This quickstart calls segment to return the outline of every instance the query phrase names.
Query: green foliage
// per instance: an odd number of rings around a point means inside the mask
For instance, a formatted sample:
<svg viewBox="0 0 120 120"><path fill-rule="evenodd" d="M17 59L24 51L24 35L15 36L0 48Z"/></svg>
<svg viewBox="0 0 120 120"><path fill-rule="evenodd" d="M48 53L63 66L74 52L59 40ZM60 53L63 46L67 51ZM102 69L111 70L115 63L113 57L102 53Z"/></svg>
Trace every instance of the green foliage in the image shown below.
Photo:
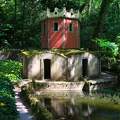
<svg viewBox="0 0 120 120"><path fill-rule="evenodd" d="M37 104L31 107L35 108L34 109L34 113L37 120L53 120L52 112L51 114L46 108L39 104ZM39 106L38 107L38 105L39 105Z"/></svg>
<svg viewBox="0 0 120 120"><path fill-rule="evenodd" d="M2 74L0 74L0 120L17 120L18 116L17 110L16 109L15 100L15 96L13 91L13 87L11 82L8 77L6 77Z"/></svg>
<svg viewBox="0 0 120 120"><path fill-rule="evenodd" d="M71 8L75 9L79 9L81 4L80 5L81 1L80 0L41 0L41 4L43 9L46 10L47 8L47 7L51 9L52 10L54 10L55 7L60 8L66 7L67 9L71 9ZM82 1L84 4L84 0L82 0Z"/></svg>
<svg viewBox="0 0 120 120"><path fill-rule="evenodd" d="M91 40L93 35L96 24L98 23L100 12L102 8L102 2L107 1L109 2L109 0L33 0L28 1L24 0L23 1L17 0L1 0L0 3L0 17L1 15L0 22L1 22L0 27L0 42L1 48L36 48L40 48L40 23L39 25L40 20L39 15L42 11L47 9L47 7L51 9L52 10L56 7L61 8L65 7L69 10L71 8L80 10L81 16L81 35L80 33L81 41L81 47L89 48ZM106 11L104 15L104 19L100 21L103 23L100 27L99 33L98 33L100 38L104 38L112 40L112 42L114 42L120 30L120 1L118 0L114 0L110 1L111 5L105 6L104 10Z"/></svg>
<svg viewBox="0 0 120 120"><path fill-rule="evenodd" d="M118 45L114 42L110 42L109 40L105 39L97 39L95 40L96 42L99 46L100 48L101 46L102 50L108 53L110 53L108 54L113 56L113 57L118 55L119 52L117 51L119 50Z"/></svg>
<svg viewBox="0 0 120 120"><path fill-rule="evenodd" d="M14 83L18 82L19 79L21 79L21 73L20 75L22 66L23 65L19 62L14 61L10 60L7 60L5 61L0 61L0 120L17 120L18 116L17 109L16 111L15 99L15 95L13 91L13 84L11 83Z"/></svg>
<svg viewBox="0 0 120 120"><path fill-rule="evenodd" d="M13 21L14 15L14 1L12 0L0 0L0 46L1 50L3 48L11 48L13 47L14 29Z"/></svg>
<svg viewBox="0 0 120 120"><path fill-rule="evenodd" d="M120 33L119 33L116 38L116 40L115 40L119 48L119 52L120 50Z"/></svg>
<svg viewBox="0 0 120 120"><path fill-rule="evenodd" d="M22 64L22 63L15 61L9 60L5 60L7 61L0 61L0 75L4 75L6 77L10 80L12 81L10 82L18 82L21 78Z"/></svg>
<svg viewBox="0 0 120 120"><path fill-rule="evenodd" d="M33 114L37 120L54 120L53 117L52 113L51 113L44 107L42 105L39 100L35 97L31 96L32 90L32 88L30 88L34 86L31 86L33 84L28 84L30 85L24 86L22 88L21 95L29 105L30 106L33 113Z"/></svg>
<svg viewBox="0 0 120 120"><path fill-rule="evenodd" d="M0 24L0 31L1 29L0 34L0 43L1 43L0 47L5 48L12 48L12 43L13 35L12 34L13 30L13 26L10 24Z"/></svg>
<svg viewBox="0 0 120 120"><path fill-rule="evenodd" d="M114 73L117 74L119 73L120 67L118 61L118 60L120 57L119 55L120 47L119 37L118 36L114 42L113 42L110 40L102 38L98 38L92 41L96 42L99 48L99 50L101 54L101 62L103 63L102 66L102 71L109 71Z"/></svg>
<svg viewBox="0 0 120 120"><path fill-rule="evenodd" d="M120 29L120 1L118 0L114 0L110 1L110 5L103 9L107 9L107 11L102 15L104 15L104 19L103 20L97 16L101 15L100 14L101 6L102 1L106 1L104 0L88 0L91 1L88 6L85 7L83 12L81 14L81 35L80 33L81 39L81 46L87 48L89 48L91 41L91 40L97 38L93 38L94 31L95 33L95 29L97 22L99 26L99 23L96 21L102 22L102 25L100 25L100 30L98 30L99 32L97 37L99 38L107 39L109 41L110 39L110 42L115 42L116 44L116 37L118 36Z"/></svg>

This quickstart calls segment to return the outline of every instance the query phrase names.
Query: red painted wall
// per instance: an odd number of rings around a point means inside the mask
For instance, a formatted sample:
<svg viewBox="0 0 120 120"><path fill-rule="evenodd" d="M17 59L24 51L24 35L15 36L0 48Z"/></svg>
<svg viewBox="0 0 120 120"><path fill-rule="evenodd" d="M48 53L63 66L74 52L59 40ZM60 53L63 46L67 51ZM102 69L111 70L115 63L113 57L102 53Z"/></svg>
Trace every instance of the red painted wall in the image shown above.
<svg viewBox="0 0 120 120"><path fill-rule="evenodd" d="M43 48L48 48L48 21L46 20L42 21L41 22L41 35L40 33L41 46Z"/></svg>
<svg viewBox="0 0 120 120"><path fill-rule="evenodd" d="M44 48L79 48L80 46L80 41L79 26L80 28L79 23L79 21L74 19L62 18L49 18L51 19L47 19L41 22L41 27L42 31L40 35L41 37L41 47ZM54 22L58 22L58 31L54 31ZM72 23L73 25L73 31L69 31L69 24ZM44 28L45 26L45 30L44 32Z"/></svg>
<svg viewBox="0 0 120 120"><path fill-rule="evenodd" d="M49 35L49 47L52 48L62 48L62 36L63 32L62 34L63 27L62 29L63 21L61 18L57 19L52 19L54 18L50 19L49 19L48 23L49 21L49 33L48 31ZM58 22L58 31L54 31L54 22Z"/></svg>
<svg viewBox="0 0 120 120"><path fill-rule="evenodd" d="M79 42L80 40L79 27L79 22L77 20L73 20L67 19L65 21L66 30L65 28L65 48L79 48L80 44ZM73 25L73 31L69 31L69 24L72 23Z"/></svg>

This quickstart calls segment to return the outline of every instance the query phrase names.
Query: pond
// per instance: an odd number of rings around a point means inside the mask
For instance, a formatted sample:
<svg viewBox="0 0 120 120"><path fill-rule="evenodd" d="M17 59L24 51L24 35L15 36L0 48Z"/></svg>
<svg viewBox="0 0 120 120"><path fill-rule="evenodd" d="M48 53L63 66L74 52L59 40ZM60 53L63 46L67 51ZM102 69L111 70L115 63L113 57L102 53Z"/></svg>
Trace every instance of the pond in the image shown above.
<svg viewBox="0 0 120 120"><path fill-rule="evenodd" d="M94 98L96 97L89 96L85 96L83 93L82 95L78 92L41 92L37 97L42 105L43 106L50 112L51 112L55 119L56 120L120 120L120 105L118 104L116 104L108 100L108 101L103 99L103 100L99 98L99 99Z"/></svg>

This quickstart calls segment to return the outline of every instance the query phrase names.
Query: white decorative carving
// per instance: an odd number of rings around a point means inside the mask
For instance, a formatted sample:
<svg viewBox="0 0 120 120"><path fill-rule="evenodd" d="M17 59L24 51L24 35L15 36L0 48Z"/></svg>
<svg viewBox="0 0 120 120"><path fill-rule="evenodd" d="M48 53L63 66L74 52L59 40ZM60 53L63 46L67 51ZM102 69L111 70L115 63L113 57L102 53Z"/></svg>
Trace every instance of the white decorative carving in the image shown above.
<svg viewBox="0 0 120 120"><path fill-rule="evenodd" d="M50 14L50 10L51 9L47 8L47 16L51 15Z"/></svg>
<svg viewBox="0 0 120 120"><path fill-rule="evenodd" d="M56 16L58 13L58 8L55 8L54 13Z"/></svg>
<svg viewBox="0 0 120 120"><path fill-rule="evenodd" d="M53 12L52 13L48 7L46 11L42 11L42 13L40 13L40 19L42 20L48 18L60 17L71 18L76 19L80 19L80 14L78 10L76 11L75 12L72 8L70 11L67 11L65 7L62 9L55 8Z"/></svg>

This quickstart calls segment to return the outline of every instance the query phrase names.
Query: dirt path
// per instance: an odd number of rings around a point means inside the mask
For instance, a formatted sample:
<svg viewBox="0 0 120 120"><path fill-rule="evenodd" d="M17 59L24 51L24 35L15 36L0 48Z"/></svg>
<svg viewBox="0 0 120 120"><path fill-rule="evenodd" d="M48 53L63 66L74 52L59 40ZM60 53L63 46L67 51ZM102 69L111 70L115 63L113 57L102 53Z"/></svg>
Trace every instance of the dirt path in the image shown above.
<svg viewBox="0 0 120 120"><path fill-rule="evenodd" d="M15 91L15 95L16 103L17 111L19 112L20 120L33 120L33 116L31 115L26 107L23 103L19 95L20 91L20 88L15 88L14 91Z"/></svg>

